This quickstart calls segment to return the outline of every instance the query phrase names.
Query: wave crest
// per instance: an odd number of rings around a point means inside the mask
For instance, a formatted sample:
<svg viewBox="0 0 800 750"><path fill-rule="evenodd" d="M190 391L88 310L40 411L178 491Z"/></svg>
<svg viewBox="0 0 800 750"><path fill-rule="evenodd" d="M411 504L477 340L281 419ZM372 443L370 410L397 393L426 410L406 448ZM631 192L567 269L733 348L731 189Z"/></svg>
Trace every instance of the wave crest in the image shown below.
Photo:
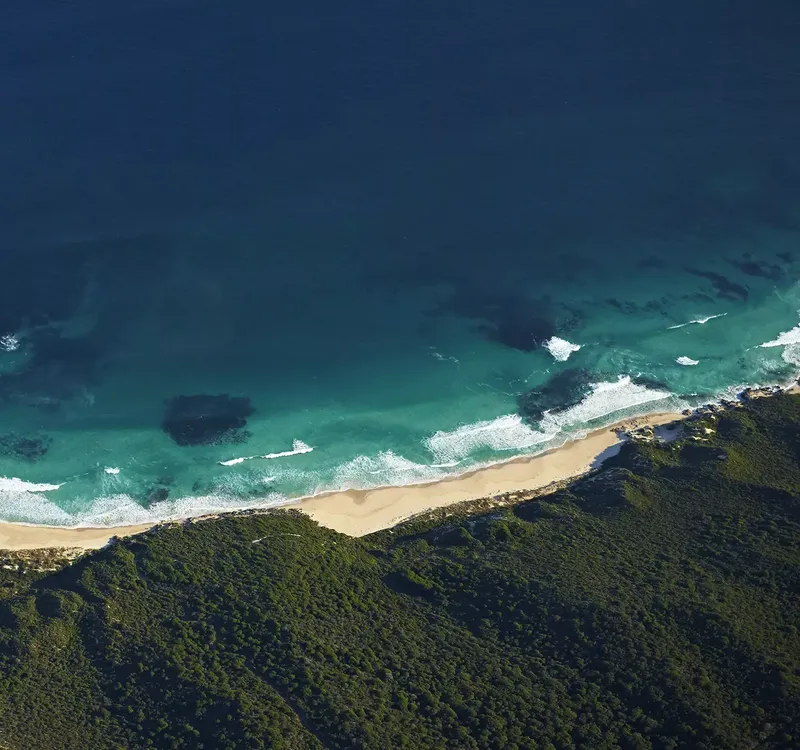
<svg viewBox="0 0 800 750"><path fill-rule="evenodd" d="M782 332L776 339L760 344L758 348L784 347L781 357L786 362L800 368L800 325L798 325L788 331Z"/></svg>
<svg viewBox="0 0 800 750"><path fill-rule="evenodd" d="M548 412L541 421L540 426L546 433L557 433L565 429L592 422L616 413L630 410L648 403L675 397L668 391L653 389L634 383L629 376L620 376L617 381L595 383L591 385L591 392L578 404L557 412Z"/></svg>
<svg viewBox="0 0 800 750"><path fill-rule="evenodd" d="M425 440L425 445L435 458L438 465L445 465L460 461L479 449L486 448L497 451L520 450L530 448L551 439L554 435L535 431L523 422L518 414L510 414L487 421L481 421L458 427L451 431L439 431Z"/></svg>
<svg viewBox="0 0 800 750"><path fill-rule="evenodd" d="M433 466L416 463L389 450L381 452L374 456L359 456L340 465L334 472L334 485L336 489L365 489L381 486L400 486L432 480L443 476L443 472Z"/></svg>
<svg viewBox="0 0 800 750"><path fill-rule="evenodd" d="M303 454L312 452L313 448L302 441L297 439L293 441L292 450L262 455L255 455L235 458L218 462L220 465L227 466L237 465L249 460L258 459L273 459Z"/></svg>
<svg viewBox="0 0 800 750"><path fill-rule="evenodd" d="M676 329L695 324L704 324L714 319L722 317L727 315L727 313L721 313L717 314L708 316L702 318L696 319L691 320L685 323L669 326L668 330Z"/></svg>
<svg viewBox="0 0 800 750"><path fill-rule="evenodd" d="M582 345L574 344L562 338L554 336L547 341L543 345L550 353L556 361L564 362L568 360L571 354L580 350Z"/></svg>

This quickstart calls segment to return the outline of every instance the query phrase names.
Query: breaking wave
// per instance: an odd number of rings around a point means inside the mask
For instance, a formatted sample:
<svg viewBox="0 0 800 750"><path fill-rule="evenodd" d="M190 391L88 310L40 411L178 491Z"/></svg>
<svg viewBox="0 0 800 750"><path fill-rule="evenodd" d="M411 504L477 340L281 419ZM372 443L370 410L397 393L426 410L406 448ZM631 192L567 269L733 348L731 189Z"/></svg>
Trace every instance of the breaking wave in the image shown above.
<svg viewBox="0 0 800 750"><path fill-rule="evenodd" d="M653 389L634 383L629 376L620 376L617 381L591 384L591 392L578 404L556 412L547 412L540 423L540 428L547 433L556 434L562 430L594 422L608 416L632 410L647 404L676 398L668 391Z"/></svg>
<svg viewBox="0 0 800 750"><path fill-rule="evenodd" d="M668 329L669 330L681 328L689 325L696 324L705 324L711 320L725 316L728 313L722 313L708 316L702 318L696 319L691 320L685 323L669 326Z"/></svg>
<svg viewBox="0 0 800 750"><path fill-rule="evenodd" d="M381 452L374 456L359 456L341 465L335 470L333 484L335 489L366 489L379 486L399 486L433 480L443 476L443 472L433 466L416 463L389 450Z"/></svg>
<svg viewBox="0 0 800 750"><path fill-rule="evenodd" d="M273 459L303 454L312 452L313 448L300 440L294 440L292 450L262 455L255 455L243 457L239 457L223 461L218 462L220 465L227 466L237 465L249 460L258 459Z"/></svg>
<svg viewBox="0 0 800 750"><path fill-rule="evenodd" d="M459 462L479 449L485 448L497 451L520 450L528 449L551 439L555 433L547 434L534 430L523 422L518 414L510 414L488 421L481 421L459 427L451 431L439 431L425 440L425 445L433 455L437 464L444 465Z"/></svg>
<svg viewBox="0 0 800 750"><path fill-rule="evenodd" d="M784 347L781 357L786 362L796 367L800 367L800 325L798 325L788 331L782 332L776 339L760 344L758 348Z"/></svg>
<svg viewBox="0 0 800 750"><path fill-rule="evenodd" d="M59 484L37 483L25 481L16 477L0 477L0 497L2 493L13 492L37 492L54 491L63 486L63 483Z"/></svg>
<svg viewBox="0 0 800 750"><path fill-rule="evenodd" d="M581 349L581 345L574 344L562 338L554 336L544 343L544 347L548 350L555 360L562 362L567 361L572 353L579 351Z"/></svg>
<svg viewBox="0 0 800 750"><path fill-rule="evenodd" d="M156 502L148 507L142 505L129 495L123 493L96 498L86 511L74 514L65 511L44 495L24 490L7 491L3 490L0 495L4 505L3 520L10 522L65 527L113 527L183 519L228 511L277 507L292 501L274 492L259 498L217 494L190 496Z"/></svg>
<svg viewBox="0 0 800 750"><path fill-rule="evenodd" d="M0 350L8 352L16 351L20 345L18 337L12 334L7 334L0 336Z"/></svg>

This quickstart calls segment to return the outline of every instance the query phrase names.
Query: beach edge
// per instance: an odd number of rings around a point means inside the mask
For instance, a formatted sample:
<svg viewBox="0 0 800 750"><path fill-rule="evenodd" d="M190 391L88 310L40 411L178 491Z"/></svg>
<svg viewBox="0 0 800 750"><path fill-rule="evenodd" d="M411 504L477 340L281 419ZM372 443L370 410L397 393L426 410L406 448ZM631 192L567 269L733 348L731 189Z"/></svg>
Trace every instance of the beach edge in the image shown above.
<svg viewBox="0 0 800 750"><path fill-rule="evenodd" d="M88 551L102 548L115 538L130 537L160 526L207 520L245 513L266 513L281 509L290 508L306 514L321 525L354 537L364 536L399 524L421 514L455 504L516 492L538 492L567 481L572 481L595 469L623 444L626 431L640 427L665 425L686 418L678 412L661 412L637 417L628 417L568 441L562 445L534 455L517 456L459 474L423 483L358 490L331 491L291 501L273 508L255 508L120 526L94 527L62 527L0 521L0 550L11 552L41 549L67 549Z"/></svg>

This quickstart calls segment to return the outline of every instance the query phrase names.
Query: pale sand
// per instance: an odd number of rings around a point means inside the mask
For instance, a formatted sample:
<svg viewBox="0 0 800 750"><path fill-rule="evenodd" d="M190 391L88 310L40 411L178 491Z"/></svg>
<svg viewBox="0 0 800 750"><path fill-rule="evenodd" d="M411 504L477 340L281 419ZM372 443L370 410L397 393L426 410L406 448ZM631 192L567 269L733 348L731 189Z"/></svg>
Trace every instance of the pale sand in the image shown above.
<svg viewBox="0 0 800 750"><path fill-rule="evenodd" d="M615 452L623 441L615 429L661 425L681 419L681 415L661 413L628 420L591 432L585 437L538 455L513 459L453 477L429 483L367 490L325 493L302 501L297 507L322 525L351 536L363 536L395 525L421 513L466 501L476 500L506 493L535 490L585 474Z"/></svg>
<svg viewBox="0 0 800 750"><path fill-rule="evenodd" d="M300 500L296 505L290 506L306 513L320 524L351 536L361 536L390 527L421 513L465 501L475 500L511 492L537 490L552 484L577 477L595 468L599 460L610 455L622 440L615 430L647 425L654 426L682 419L680 414L664 413L625 420L592 432L583 438L535 456L515 458L453 477L428 483L370 490L331 492ZM153 527L154 523L115 527L93 528L63 528L0 522L0 550L18 550L48 548L68 548L95 549L105 546L111 538L135 535Z"/></svg>
<svg viewBox="0 0 800 750"><path fill-rule="evenodd" d="M150 523L131 526L96 528L64 528L0 522L0 550L24 550L48 548L65 548L98 549L106 545L113 536L128 536L142 532L155 525Z"/></svg>

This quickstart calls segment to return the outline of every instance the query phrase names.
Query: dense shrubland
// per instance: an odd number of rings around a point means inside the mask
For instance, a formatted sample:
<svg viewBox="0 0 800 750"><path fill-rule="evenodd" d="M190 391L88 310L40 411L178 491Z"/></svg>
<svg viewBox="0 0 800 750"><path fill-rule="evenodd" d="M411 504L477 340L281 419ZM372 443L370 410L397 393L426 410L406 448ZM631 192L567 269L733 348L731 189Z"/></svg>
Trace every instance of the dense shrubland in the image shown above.
<svg viewBox="0 0 800 750"><path fill-rule="evenodd" d="M800 746L800 653L798 587L800 568L800 398L778 395L691 424L687 438L667 445L630 443L602 472L541 499L476 515L473 507L449 509L360 540L323 529L295 511L240 516L162 528L107 548L53 574L5 566L0 577L0 744L9 748L435 748L790 748Z"/></svg>

